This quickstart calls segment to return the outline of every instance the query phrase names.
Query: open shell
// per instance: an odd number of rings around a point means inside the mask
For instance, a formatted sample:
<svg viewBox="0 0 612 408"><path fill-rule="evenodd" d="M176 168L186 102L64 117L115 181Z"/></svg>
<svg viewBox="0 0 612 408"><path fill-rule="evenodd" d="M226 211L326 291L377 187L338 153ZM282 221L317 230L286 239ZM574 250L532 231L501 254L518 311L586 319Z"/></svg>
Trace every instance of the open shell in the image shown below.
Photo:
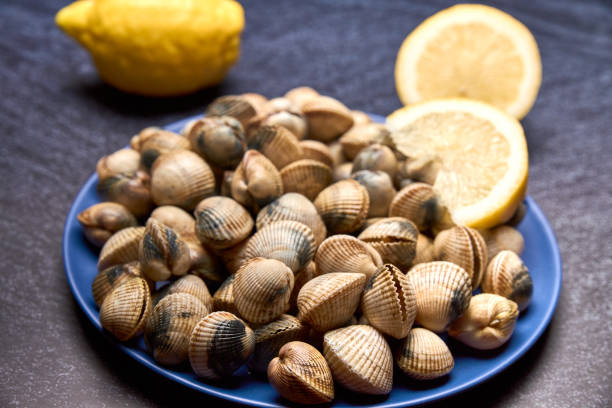
<svg viewBox="0 0 612 408"><path fill-rule="evenodd" d="M197 276L191 274L183 276L177 280L161 288L154 296L152 306L155 307L164 297L178 293L186 293L198 299L206 308L210 312L213 308L213 304L212 297L204 281Z"/></svg>
<svg viewBox="0 0 612 408"><path fill-rule="evenodd" d="M334 272L344 272L361 273L368 277L372 276L383 263L382 259L376 250L366 243L352 236L339 234L329 237L322 243L317 251L315 258L315 262L317 266L317 273L321 275Z"/></svg>
<svg viewBox="0 0 612 408"><path fill-rule="evenodd" d="M302 150L302 159L309 159L318 161L326 165L332 169L334 162L331 151L327 145L321 142L313 140L304 140L299 143Z"/></svg>
<svg viewBox="0 0 612 408"><path fill-rule="evenodd" d="M363 224L368 213L370 204L368 192L365 188L356 181L351 179L348 179L337 182L322 190L316 198L314 203L326 226L329 232L333 234L340 234L354 232Z"/></svg>
<svg viewBox="0 0 612 408"><path fill-rule="evenodd" d="M99 316L102 327L111 333L120 341L126 341L136 336L141 331L150 312L151 308L150 288L145 279L139 278L126 279L122 284L114 288L106 297L102 303Z"/></svg>
<svg viewBox="0 0 612 408"><path fill-rule="evenodd" d="M383 336L374 327L363 325L354 325L327 332L324 337L323 353L335 380L340 384L352 391L368 394L380 395L389 394L391 390L393 381L393 358L391 350Z"/></svg>
<svg viewBox="0 0 612 408"><path fill-rule="evenodd" d="M533 283L531 277L527 268L517 254L512 251L507 250L503 250L496 255L489 263L484 275L482 282L482 290L486 293L493 293L507 298L517 303L520 311L522 311L529 305L533 291Z"/></svg>
<svg viewBox="0 0 612 408"><path fill-rule="evenodd" d="M350 111L347 107L337 100L333 98L325 96L318 96L306 100L301 106L302 111L308 122L309 132L309 137L316 140L327 143L332 141L345 132L353 125L353 119Z"/></svg>
<svg viewBox="0 0 612 408"><path fill-rule="evenodd" d="M479 286L487 264L487 260L486 245L484 240L477 230L463 226L458 226L443 231L438 234L434 241L434 255L436 260L452 262L462 267L470 276L472 289L476 289Z"/></svg>
<svg viewBox="0 0 612 408"><path fill-rule="evenodd" d="M238 120L229 116L202 118L195 122L187 135L191 148L213 166L224 169L232 169L236 167L247 149L245 132L242 126Z"/></svg>
<svg viewBox="0 0 612 408"><path fill-rule="evenodd" d="M264 126L260 127L249 141L249 149L257 150L266 156L279 170L293 162L301 159L303 153L298 140L295 135L284 127L274 125L272 126Z"/></svg>
<svg viewBox="0 0 612 408"><path fill-rule="evenodd" d="M205 113L207 117L230 116L235 118L241 123L243 127L247 125L248 121L257 114L256 107L258 105L252 103L252 98L241 96L243 95L227 95L216 98L208 107Z"/></svg>
<svg viewBox="0 0 612 408"><path fill-rule="evenodd" d="M463 268L455 264L448 262L437 261L415 265L407 274L408 280L412 283L416 294L417 312L416 321L424 327L435 332L443 332L458 317L464 313L468 306L471 298L471 291L470 278Z"/></svg>
<svg viewBox="0 0 612 408"><path fill-rule="evenodd" d="M242 160L236 169L232 178L231 190L232 196L236 201L245 206L254 208L257 211L283 194L283 184L280 174L274 164L262 154L255 150L248 150L245 154Z"/></svg>
<svg viewBox="0 0 612 408"><path fill-rule="evenodd" d="M92 293L96 305L100 306L108 294L115 288L124 282L125 280L138 277L145 278L141 270L137 261L133 262L112 266L99 272L94 279L92 285Z"/></svg>
<svg viewBox="0 0 612 408"><path fill-rule="evenodd" d="M449 214L443 205L439 201L433 190L432 186L424 183L412 183L398 191L391 204L389 210L389 216L393 217L397 216L407 218L415 223L420 232L431 231L435 233L443 229L449 228L453 225Z"/></svg>
<svg viewBox="0 0 612 408"><path fill-rule="evenodd" d="M394 197L396 192L391 179L387 173L380 171L361 170L356 172L351 175L351 178L357 181L367 189L370 202L369 210L367 216L368 218L377 217L386 217L388 213L390 204Z"/></svg>
<svg viewBox="0 0 612 408"><path fill-rule="evenodd" d="M201 242L210 247L216 249L224 249L235 245L246 239L250 234L253 228L253 219L246 209L233 199L227 197L215 196L206 199L199 203L195 211L196 218L195 231L197 236Z"/></svg>
<svg viewBox="0 0 612 408"><path fill-rule="evenodd" d="M111 266L128 263L134 261L138 261L139 257L139 246L145 231L145 227L128 227L118 231L109 238L102 248L100 253L97 266L99 272Z"/></svg>
<svg viewBox="0 0 612 408"><path fill-rule="evenodd" d="M94 245L100 247L116 232L124 228L137 226L136 218L132 215L126 207L120 204L112 202L102 202L89 207L76 216L83 228L83 232L87 240Z"/></svg>
<svg viewBox="0 0 612 408"><path fill-rule="evenodd" d="M332 180L332 171L330 167L316 160L302 159L289 164L283 168L280 173L283 183L284 192L294 192L299 193L305 196L310 200L314 200L320 192L330 184Z"/></svg>
<svg viewBox="0 0 612 408"><path fill-rule="evenodd" d="M187 273L191 265L191 260L188 246L180 236L172 229L153 218L149 218L145 230L144 235L139 247L139 259L143 273L150 279L156 281L161 281L166 280L173 276L181 276Z"/></svg>
<svg viewBox="0 0 612 408"><path fill-rule="evenodd" d="M407 271L412 266L416 251L416 246L418 235L418 230L414 223L405 218L399 217L390 217L379 221L362 231L358 237L361 240L371 245L381 256L383 262L393 264L403 271Z"/></svg>
<svg viewBox="0 0 612 408"><path fill-rule="evenodd" d="M404 373L413 378L420 380L431 380L448 374L454 368L454 360L452 355L446 344L438 335L431 331L423 328L413 328L405 339L401 343L396 354L396 361L399 367Z"/></svg>

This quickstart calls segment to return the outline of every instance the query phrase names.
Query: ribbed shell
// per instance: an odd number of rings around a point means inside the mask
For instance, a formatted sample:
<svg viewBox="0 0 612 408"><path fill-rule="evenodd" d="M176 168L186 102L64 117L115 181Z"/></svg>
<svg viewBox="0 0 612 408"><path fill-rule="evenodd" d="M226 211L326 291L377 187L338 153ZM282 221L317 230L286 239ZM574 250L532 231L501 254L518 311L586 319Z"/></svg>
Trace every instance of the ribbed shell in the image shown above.
<svg viewBox="0 0 612 408"><path fill-rule="evenodd" d="M367 190L355 180L349 179L337 182L322 190L316 198L314 203L328 230L332 234L340 234L354 232L363 224L368 213L370 204L369 197Z"/></svg>
<svg viewBox="0 0 612 408"><path fill-rule="evenodd" d="M137 335L142 329L151 310L151 302L149 285L144 279L140 278L127 279L127 280L113 289L106 297L102 303L99 316L102 327L114 335L120 341L126 341Z"/></svg>
<svg viewBox="0 0 612 408"><path fill-rule="evenodd" d="M294 341L302 341L306 339L308 332L308 328L301 323L296 317L286 314L284 314L275 320L259 328L255 332L255 347L252 355L248 362L248 368L252 371L261 373L265 373L271 360L277 356L281 347L287 343Z"/></svg>
<svg viewBox="0 0 612 408"><path fill-rule="evenodd" d="M252 218L248 211L237 202L231 198L219 196L215 196L206 199L199 203L195 211L196 219L195 232L202 243L212 248L219 249L223 249L231 247L245 240L250 234L253 228L254 223Z"/></svg>
<svg viewBox="0 0 612 408"><path fill-rule="evenodd" d="M519 255L521 254L524 248L524 239L521 233L516 229L510 226L502 225L489 230L479 230L486 243L487 252L487 256L489 260L493 259L498 253L504 250L510 250Z"/></svg>
<svg viewBox="0 0 612 408"><path fill-rule="evenodd" d="M383 336L374 327L363 325L356 325L327 332L324 337L323 354L330 367L335 381L352 391L368 394L380 395L389 394L392 388L393 376L393 358L391 350Z"/></svg>
<svg viewBox="0 0 612 408"><path fill-rule="evenodd" d="M137 171L120 173L100 180L97 186L97 191L105 200L115 202L123 205L134 215L138 217L142 217L149 214L153 206L151 191L151 179L148 173L142 170L135 170Z"/></svg>
<svg viewBox="0 0 612 408"><path fill-rule="evenodd" d="M397 216L407 218L415 223L420 232L432 230L436 232L442 229L451 227L450 218L445 208L441 205L434 192L432 186L424 183L412 183L398 191L391 204L389 210L389 216L393 217Z"/></svg>
<svg viewBox="0 0 612 408"><path fill-rule="evenodd" d="M410 377L421 380L431 380L448 374L454 368L454 360L452 355L446 344L438 335L433 332L423 328L413 328L409 333L407 337L401 343L396 354L396 361L400 369Z"/></svg>
<svg viewBox="0 0 612 408"><path fill-rule="evenodd" d="M189 346L189 358L191 366L197 376L210 379L216 379L230 376L242 365L247 361L254 349L255 341L255 336L252 330L239 318L229 312L212 312L198 322L191 335Z"/></svg>
<svg viewBox="0 0 612 408"><path fill-rule="evenodd" d="M144 235L139 247L139 259L142 271L150 279L156 281L161 281L166 280L173 276L181 276L187 273L191 265L191 261L189 248L183 239L172 229L153 218L149 218L145 230Z"/></svg>
<svg viewBox="0 0 612 408"><path fill-rule="evenodd" d="M364 124L356 124L345 133L339 140L343 150L344 154L348 160L353 160L361 150L369 146L374 143L379 143L390 137L390 133L388 129L385 125L377 123L366 123Z"/></svg>
<svg viewBox="0 0 612 408"><path fill-rule="evenodd" d="M254 93L246 93L239 95L241 96L248 101L258 114L263 111L263 109L268 100L266 97L260 94Z"/></svg>
<svg viewBox="0 0 612 408"><path fill-rule="evenodd" d="M307 226L312 230L317 248L327 235L326 227L312 202L302 195L297 193L286 193L260 210L257 216L256 224L258 231L275 221L288 220L292 220L300 222Z"/></svg>
<svg viewBox="0 0 612 408"><path fill-rule="evenodd" d="M332 171L330 167L316 160L302 159L289 164L283 168L280 173L283 183L284 192L294 192L299 193L305 196L310 200L314 200L320 192L328 186L332 180Z"/></svg>
<svg viewBox="0 0 612 408"><path fill-rule="evenodd" d="M158 157L162 154L175 150L186 150L190 149L190 143L186 138L176 133L160 129L154 131L149 131L133 137L131 141L131 146L140 152L141 156L141 163L146 169L150 169Z"/></svg>
<svg viewBox="0 0 612 408"><path fill-rule="evenodd" d="M234 199L241 204L247 207L252 207L257 211L283 194L283 183L279 172L272 162L259 152L255 150L248 150L244 155L242 160L236 169L232 178L231 192Z"/></svg>
<svg viewBox="0 0 612 408"><path fill-rule="evenodd" d="M298 313L298 318L316 330L322 332L339 327L351 317L357 309L366 281L365 275L360 273L347 273L340 272L326 274L314 278L305 284L299 292L297 301Z"/></svg>
<svg viewBox="0 0 612 408"><path fill-rule="evenodd" d="M92 285L92 292L96 305L100 306L107 295L116 287L125 281L125 280L137 277L144 278L138 262L131 262L126 264L116 265L105 269L98 273L94 279Z"/></svg>
<svg viewBox="0 0 612 408"><path fill-rule="evenodd" d="M199 299L189 294L177 292L164 296L154 308L146 323L144 339L155 360L159 363L166 365L173 365L182 363L187 359L190 336L196 324L210 312L207 308Z"/></svg>
<svg viewBox="0 0 612 408"><path fill-rule="evenodd" d="M174 230L184 238L195 233L195 220L193 216L182 208L175 206L168 205L158 207L151 213L150 217L155 219Z"/></svg>
<svg viewBox="0 0 612 408"><path fill-rule="evenodd" d="M306 100L301 106L302 111L308 122L309 132L309 138L328 143L332 141L345 132L353 125L353 119L350 110L339 101L330 97L324 96L318 96Z"/></svg>
<svg viewBox="0 0 612 408"><path fill-rule="evenodd" d="M339 181L344 180L351 178L351 175L353 164L350 162L346 163L342 163L337 165L333 168L332 177L332 181L335 183Z"/></svg>
<svg viewBox="0 0 612 408"><path fill-rule="evenodd" d="M436 237L434 241L434 256L436 260L452 262L462 267L470 276L472 289L476 289L479 285L487 265L487 260L486 245L484 240L477 230L462 226L458 226L440 232Z"/></svg>
<svg viewBox="0 0 612 408"><path fill-rule="evenodd" d="M334 395L334 385L331 371L325 359L318 350L306 343L294 341L283 346L280 350L278 357L272 360L267 371L269 381L279 394L290 401L302 404L320 404L332 402Z"/></svg>
<svg viewBox="0 0 612 408"><path fill-rule="evenodd" d="M302 159L309 159L318 161L330 167L330 168L334 166L334 161L330 150L328 146L321 142L313 140L304 140L300 142L300 146L302 150Z"/></svg>
<svg viewBox="0 0 612 408"><path fill-rule="evenodd" d="M279 170L293 162L301 159L303 153L297 138L292 132L281 126L274 125L270 126L264 126L260 127L249 141L249 149L258 150L268 158Z"/></svg>
<svg viewBox="0 0 612 408"><path fill-rule="evenodd" d="M102 202L89 207L76 216L83 228L83 232L87 240L94 245L100 247L116 232L124 228L137 226L137 220L129 211L126 207L118 203L108 202Z"/></svg>
<svg viewBox="0 0 612 408"><path fill-rule="evenodd" d="M176 293L186 293L198 299L206 308L209 312L213 310L213 302L212 297L204 281L199 276L191 275L186 275L171 283L163 287L154 295L152 307L155 307L163 298Z"/></svg>
<svg viewBox="0 0 612 408"><path fill-rule="evenodd" d="M294 273L303 268L313 259L316 247L314 237L310 228L300 222L289 220L277 221L271 223L254 234L247 242L243 257L246 260L257 257L261 257L279 260L289 267Z"/></svg>
<svg viewBox="0 0 612 408"><path fill-rule="evenodd" d="M300 270L295 273L294 278L294 287L291 294L290 300L290 304L289 313L293 314L297 314L297 299L299 292L304 285L309 281L318 275L315 262L311 260L307 265L307 266Z"/></svg>
<svg viewBox="0 0 612 408"><path fill-rule="evenodd" d="M99 257L97 266L99 272L111 266L128 263L134 261L138 261L139 257L139 245L144 235L145 227L130 227L120 230L112 235L102 248Z"/></svg>
<svg viewBox="0 0 612 408"><path fill-rule="evenodd" d="M464 269L452 263L439 261L415 265L407 274L408 279L412 284L416 292L417 312L416 321L424 327L435 332L443 332L458 317L465 312L470 302L472 289L470 283L470 279Z"/></svg>
<svg viewBox="0 0 612 408"><path fill-rule="evenodd" d="M355 180L365 187L368 192L370 203L369 210L367 216L368 218L377 217L387 217L389 206L395 195L396 191L389 175L382 171L361 170L352 174L351 178Z"/></svg>
<svg viewBox="0 0 612 408"><path fill-rule="evenodd" d="M131 149L121 149L113 153L105 156L99 159L96 165L96 171L100 181L116 176L123 173L134 173L139 169L140 163L140 155L138 151Z"/></svg>
<svg viewBox="0 0 612 408"><path fill-rule="evenodd" d="M393 264L403 271L407 271L412 265L416 252L416 246L418 235L418 230L415 224L406 218L398 217L390 217L382 220L363 230L357 238L371 245L381 256L383 262Z"/></svg>
<svg viewBox="0 0 612 408"><path fill-rule="evenodd" d="M352 236L339 234L328 238L319 246L315 258L315 262L317 266L317 273L320 275L335 272L346 272L361 273L368 277L372 276L383 263L382 259L376 250L366 243Z"/></svg>
<svg viewBox="0 0 612 408"><path fill-rule="evenodd" d="M370 278L365 287L361 302L361 309L369 324L383 333L398 339L406 337L416 317L416 296L414 288L406 276L396 267L386 263Z"/></svg>
<svg viewBox="0 0 612 408"><path fill-rule="evenodd" d="M157 205L175 205L191 211L204 198L214 195L215 191L215 177L210 167L202 158L192 151L180 150L163 154L156 160L152 168L151 189L153 200Z"/></svg>
<svg viewBox="0 0 612 408"><path fill-rule="evenodd" d="M250 101L248 97L246 98L240 95L227 95L216 98L207 108L205 114L207 117L216 116L230 116L235 118L241 122L242 126L246 126L247 122L256 115L256 110Z"/></svg>
<svg viewBox="0 0 612 408"><path fill-rule="evenodd" d="M218 168L227 169L232 169L236 167L247 149L246 136L243 127L237 119L229 116L223 116L221 117L215 117L203 118L197 121L191 128L189 132L186 136L190 142L190 147L210 164Z"/></svg>
<svg viewBox="0 0 612 408"><path fill-rule="evenodd" d="M419 234L417 239L416 250L416 254L413 263L415 265L421 263L429 262L434 261L433 243L432 239L420 233Z"/></svg>
<svg viewBox="0 0 612 408"><path fill-rule="evenodd" d="M288 107L283 110L279 110L275 112L270 112L262 119L261 124L266 125L275 125L280 126L288 130L300 140L306 136L308 129L308 125L305 118L297 108L293 107Z"/></svg>
<svg viewBox="0 0 612 408"><path fill-rule="evenodd" d="M226 311L238 315L238 311L235 305L234 291L234 280L237 275L233 274L226 278L226 279L215 292L213 296L213 311Z"/></svg>
<svg viewBox="0 0 612 408"><path fill-rule="evenodd" d="M195 234L184 240L189 249L191 264L189 272L209 282L216 283L220 283L227 277L227 273L221 264L220 260L209 250L205 249Z"/></svg>
<svg viewBox="0 0 612 408"><path fill-rule="evenodd" d="M499 347L508 341L513 332L519 313L518 307L516 303L499 295L487 293L483 293L473 296L466 312L449 327L448 331L450 336L455 338L471 347L482 350L489 350Z"/></svg>
<svg viewBox="0 0 612 408"><path fill-rule="evenodd" d="M293 272L283 263L275 259L255 258L248 261L237 271L233 284L233 291L236 307L242 317L253 323L267 323L273 321L288 309L290 296L294 283Z"/></svg>
<svg viewBox="0 0 612 408"><path fill-rule="evenodd" d="M522 311L529 305L533 290L533 283L531 277L527 268L517 254L509 250L503 250L496 255L489 263L484 275L482 282L482 290L486 293L493 293L507 298L517 303L520 311Z"/></svg>
<svg viewBox="0 0 612 408"><path fill-rule="evenodd" d="M378 144L373 144L361 150L354 159L352 171L353 173L361 170L380 171L384 171L389 175L392 180L395 176L395 173L397 169L397 160L394 152L387 146L383 145L376 143Z"/></svg>

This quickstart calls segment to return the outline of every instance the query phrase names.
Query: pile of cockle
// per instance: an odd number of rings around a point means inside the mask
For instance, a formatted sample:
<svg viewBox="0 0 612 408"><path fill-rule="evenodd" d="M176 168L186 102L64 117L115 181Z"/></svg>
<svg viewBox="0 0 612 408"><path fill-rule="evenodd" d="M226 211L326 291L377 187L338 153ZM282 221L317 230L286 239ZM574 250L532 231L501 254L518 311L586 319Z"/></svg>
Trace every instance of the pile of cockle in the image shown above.
<svg viewBox="0 0 612 408"><path fill-rule="evenodd" d="M383 124L372 123L365 113L350 110L340 102L303 86L271 101L257 94L218 97L208 108L204 118L190 122L180 134L148 127L132 138L131 147L104 157L97 163L98 191L108 200L84 210L78 217L88 241L102 247L92 290L103 327L123 342L143 332L145 341L155 361L168 367L188 361L200 378L215 379L230 376L245 362L251 372L267 373L270 383L287 399L301 403L324 403L334 399L334 382L350 390L370 394L388 394L392 388L394 364L415 379L433 379L449 373L455 363L447 345L436 333L445 333L476 349L493 349L508 341L520 311L528 305L533 290L530 275L518 255L523 249L523 236L511 226L506 224L483 232L454 224L432 188L438 166L435 159L403 156L393 149L393 136ZM519 222L525 209L521 207L510 224ZM159 281L171 281L155 291ZM483 294L472 295L479 286Z"/></svg>

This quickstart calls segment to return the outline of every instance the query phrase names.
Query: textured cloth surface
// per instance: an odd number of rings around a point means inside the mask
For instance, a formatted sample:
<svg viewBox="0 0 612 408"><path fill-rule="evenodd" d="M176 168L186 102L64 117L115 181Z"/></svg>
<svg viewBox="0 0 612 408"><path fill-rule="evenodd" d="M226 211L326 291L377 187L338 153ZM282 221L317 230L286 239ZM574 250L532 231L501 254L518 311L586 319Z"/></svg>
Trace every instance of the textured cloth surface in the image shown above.
<svg viewBox="0 0 612 408"><path fill-rule="evenodd" d="M94 407L105 406L170 406L213 403L213 399L163 379L121 353L95 331L73 299L65 277L61 257L62 228L72 200L95 167L96 159L127 144L130 136L145 126L166 124L201 111L216 95L257 91L272 98L298 85L309 85L346 103L349 107L384 115L399 107L393 80L394 57L403 39L421 20L452 3L444 1L243 1L246 17L241 59L221 86L182 98L153 100L122 94L101 83L86 52L55 28L53 16L68 1L3 0L0 6L0 132L3 144L0 148L0 226L4 238L0 244L0 267L3 293L0 297L0 344L4 345L0 366L0 406ZM528 190L547 215L559 240L564 266L563 289L558 308L547 332L521 360L489 382L435 406L464 403L484 407L603 407L612 404L611 350L612 192L612 3L605 1L507 1L492 3L523 21L537 38L543 60L543 84L535 107L522 122L528 139L531 171Z"/></svg>

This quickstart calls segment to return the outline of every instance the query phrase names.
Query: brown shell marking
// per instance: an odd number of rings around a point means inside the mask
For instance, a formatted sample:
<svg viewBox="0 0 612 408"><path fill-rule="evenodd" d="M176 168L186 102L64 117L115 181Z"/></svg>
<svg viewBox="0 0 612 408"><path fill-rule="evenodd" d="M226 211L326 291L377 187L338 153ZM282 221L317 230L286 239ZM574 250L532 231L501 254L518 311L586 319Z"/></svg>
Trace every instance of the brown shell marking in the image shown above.
<svg viewBox="0 0 612 408"><path fill-rule="evenodd" d="M151 302L149 286L145 279L139 278L134 278L126 280L111 291L104 300L100 308L100 322L103 328L111 333L120 341L126 341L134 337L140 333L151 310Z"/></svg>
<svg viewBox="0 0 612 408"><path fill-rule="evenodd" d="M123 205L134 215L138 217L144 216L149 214L153 206L151 191L151 179L147 172L140 170L135 171L119 173L105 178L101 178L97 186L97 191L109 201L116 202Z"/></svg>
<svg viewBox="0 0 612 408"><path fill-rule="evenodd" d="M251 101L253 99L240 95L227 95L216 98L206 109L205 115L209 117L230 116L235 118L241 123L244 128L250 119L255 116L257 112Z"/></svg>
<svg viewBox="0 0 612 408"><path fill-rule="evenodd" d="M327 238L320 246L315 256L315 262L317 266L317 273L320 275L339 271L357 273L362 273L368 278L372 276L383 263L382 259L377 251L368 244L352 236L339 234Z"/></svg>
<svg viewBox="0 0 612 408"><path fill-rule="evenodd" d="M406 218L398 217L390 217L382 220L363 230L357 238L371 245L381 256L383 262L392 264L396 266L401 270L406 271L412 266L416 251L416 245L418 237L418 230L415 224Z"/></svg>
<svg viewBox="0 0 612 408"><path fill-rule="evenodd" d="M368 213L370 204L369 195L366 189L356 181L351 179L348 179L337 182L322 190L316 198L314 203L328 230L332 234L340 234L354 232L363 224Z"/></svg>
<svg viewBox="0 0 612 408"><path fill-rule="evenodd" d="M195 220L193 216L182 208L176 206L167 205L161 206L152 211L150 217L155 219L174 230L184 238L195 235Z"/></svg>
<svg viewBox="0 0 612 408"><path fill-rule="evenodd" d="M503 250L496 255L489 263L484 275L482 282L482 290L486 293L493 293L507 298L517 303L520 311L525 310L529 304L533 293L533 282L526 266L517 254L509 250Z"/></svg>
<svg viewBox="0 0 612 408"><path fill-rule="evenodd" d="M416 253L415 257L413 261L413 265L419 264L421 263L430 262L435 260L433 248L433 240L425 235L420 233L419 234L417 240L416 249Z"/></svg>
<svg viewBox="0 0 612 408"><path fill-rule="evenodd" d="M191 260L188 246L178 234L172 229L153 218L148 219L143 238L139 247L139 259L143 273L149 278L155 281L161 281L166 280L173 276L180 276L187 273L191 265Z"/></svg>
<svg viewBox="0 0 612 408"><path fill-rule="evenodd" d="M141 278L145 278L141 270L137 261L112 266L103 270L97 274L92 283L92 292L96 305L100 306L108 294L116 287L128 279L139 277Z"/></svg>
<svg viewBox="0 0 612 408"><path fill-rule="evenodd" d="M476 289L479 286L487 264L487 260L486 245L484 240L477 230L463 226L458 226L440 232L436 237L434 241L434 255L436 260L452 262L462 267L470 276L472 289Z"/></svg>
<svg viewBox="0 0 612 408"><path fill-rule="evenodd" d="M267 125L259 128L249 141L249 149L260 151L263 154L274 164L276 168L280 170L289 164L302 158L303 153L297 138L292 132L283 127L275 125Z"/></svg>
<svg viewBox="0 0 612 408"><path fill-rule="evenodd" d="M389 212L389 216L398 216L407 218L416 224L420 232L431 231L435 233L443 229L452 227L449 214L439 201L431 186L424 183L412 183L401 189L396 195L390 205Z"/></svg>
<svg viewBox="0 0 612 408"><path fill-rule="evenodd" d="M420 380L431 380L448 374L454 368L454 360L452 355L445 342L435 333L424 328L413 328L402 342L397 350L396 359L398 366L404 373L413 378Z"/></svg>
<svg viewBox="0 0 612 408"><path fill-rule="evenodd" d="M253 228L254 223L252 218L248 211L237 202L231 198L219 196L215 196L206 199L199 203L195 211L196 218L195 231L197 236L201 242L210 247L216 249L225 249L234 246L246 239L250 234Z"/></svg>
<svg viewBox="0 0 612 408"><path fill-rule="evenodd" d="M227 277L215 292L212 299L213 303L213 311L224 311L239 315L238 311L235 304L234 291L234 280L237 275L233 274Z"/></svg>
<svg viewBox="0 0 612 408"><path fill-rule="evenodd" d="M214 166L224 169L232 169L236 167L247 149L246 136L243 127L237 119L229 116L202 118L195 122L187 135L191 148L209 163Z"/></svg>
<svg viewBox="0 0 612 408"><path fill-rule="evenodd" d="M255 150L248 150L245 154L242 160L236 169L232 181L231 190L233 198L242 205L253 208L257 211L283 194L283 183L279 172L272 162L259 152Z"/></svg>
<svg viewBox="0 0 612 408"><path fill-rule="evenodd" d="M380 171L361 170L356 172L351 175L351 178L357 181L367 189L370 201L369 210L367 216L368 218L377 217L386 217L388 213L390 204L394 197L396 192L391 179L387 173Z"/></svg>
<svg viewBox="0 0 612 408"><path fill-rule="evenodd" d="M302 159L289 164L283 168L280 173L283 183L284 192L295 192L303 195L310 200L314 200L320 192L330 184L332 180L332 171L330 167L316 160Z"/></svg>
<svg viewBox="0 0 612 408"><path fill-rule="evenodd" d="M100 247L116 232L124 228L137 226L137 220L129 211L126 207L120 204L111 202L102 202L89 207L76 216L83 228L83 232L87 240L94 245Z"/></svg>
<svg viewBox="0 0 612 408"><path fill-rule="evenodd" d="M393 181L397 167L397 160L393 151L387 146L379 144L373 144L363 149L354 157L352 169L353 173L361 170L382 171L386 172Z"/></svg>
<svg viewBox="0 0 612 408"><path fill-rule="evenodd" d="M186 138L176 133L158 128L146 128L137 135L132 138L130 143L132 148L140 152L140 160L142 165L145 169L150 170L153 164L160 155L175 150L186 150L190 149L190 143Z"/></svg>
<svg viewBox="0 0 612 408"><path fill-rule="evenodd" d="M131 149L121 149L113 153L105 156L98 160L96 167L97 174L100 181L126 173L134 173L140 169L140 154L138 151Z"/></svg>
<svg viewBox="0 0 612 408"><path fill-rule="evenodd" d="M153 297L152 307L154 307L165 297L177 293L186 293L196 298L205 306L208 311L212 311L213 307L213 302L212 297L204 281L199 276L189 274L191 275L186 275L171 283L164 286L157 291Z"/></svg>
<svg viewBox="0 0 612 408"><path fill-rule="evenodd" d="M139 246L145 231L145 227L130 227L119 230L111 236L101 249L97 266L99 272L109 267L116 265L128 263L134 261L138 261L139 257Z"/></svg>

